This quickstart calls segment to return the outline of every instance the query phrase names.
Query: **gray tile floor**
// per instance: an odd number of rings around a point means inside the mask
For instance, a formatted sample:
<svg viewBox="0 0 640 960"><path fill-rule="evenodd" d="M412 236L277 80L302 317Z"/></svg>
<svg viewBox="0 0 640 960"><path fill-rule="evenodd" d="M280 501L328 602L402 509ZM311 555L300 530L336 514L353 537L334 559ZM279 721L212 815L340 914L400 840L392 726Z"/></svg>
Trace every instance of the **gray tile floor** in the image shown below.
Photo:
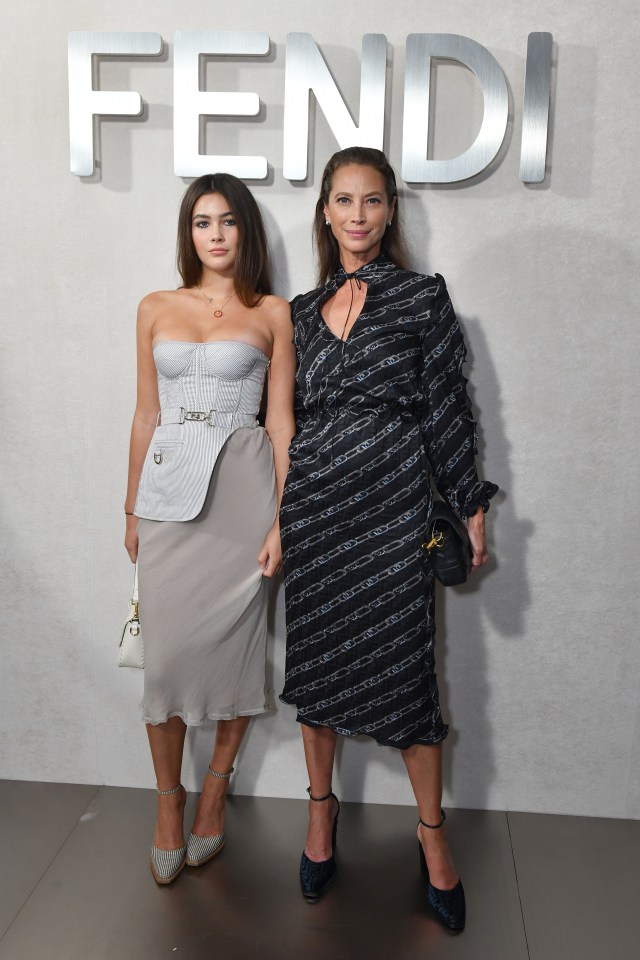
<svg viewBox="0 0 640 960"><path fill-rule="evenodd" d="M640 822L451 809L448 820L450 838L467 891L468 921L464 934L451 937L428 913L419 875L413 807L343 804L338 839L339 873L330 892L318 905L307 905L298 893L297 868L306 815L305 801L231 796L228 805L227 846L218 859L198 870L187 869L171 887L157 888L146 865L156 799L150 790L0 781L0 960L209 960L442 960L639 960ZM196 804L194 794L188 800L187 824Z"/></svg>

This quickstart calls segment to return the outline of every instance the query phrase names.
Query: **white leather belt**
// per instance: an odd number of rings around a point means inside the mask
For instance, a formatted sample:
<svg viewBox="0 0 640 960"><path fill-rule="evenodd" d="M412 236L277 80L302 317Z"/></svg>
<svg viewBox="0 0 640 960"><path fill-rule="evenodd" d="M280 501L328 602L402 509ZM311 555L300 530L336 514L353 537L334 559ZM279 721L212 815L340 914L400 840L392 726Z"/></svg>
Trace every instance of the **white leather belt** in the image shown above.
<svg viewBox="0 0 640 960"><path fill-rule="evenodd" d="M202 411L187 410L183 407L162 409L159 414L158 425L183 424L187 421L203 422L211 426L216 426L226 428L235 428L245 426L253 426L256 422L256 414L248 414L235 411L220 411L216 410Z"/></svg>

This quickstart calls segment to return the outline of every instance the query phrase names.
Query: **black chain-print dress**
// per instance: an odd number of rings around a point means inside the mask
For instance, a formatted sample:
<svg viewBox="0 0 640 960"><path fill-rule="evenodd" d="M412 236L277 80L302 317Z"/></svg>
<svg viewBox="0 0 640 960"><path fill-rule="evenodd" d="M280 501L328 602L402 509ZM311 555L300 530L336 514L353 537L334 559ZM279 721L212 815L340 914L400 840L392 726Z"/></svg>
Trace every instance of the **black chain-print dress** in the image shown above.
<svg viewBox="0 0 640 960"><path fill-rule="evenodd" d="M367 283L366 301L345 343L336 337L322 320L320 308L348 278L342 269L322 287L293 300L292 308L298 364L296 405L297 433L290 448L291 462L281 508L281 529L284 552L287 635L286 677L281 700L297 705L299 722L314 726L327 726L344 735L367 734L382 744L404 748L416 743L435 744L449 732L441 717L434 663L434 578L421 548L432 501L430 475L439 493L464 517L487 505L498 486L478 479L475 463L476 433L462 369L466 349L442 276L428 277L400 269L383 255L349 276Z"/></svg>

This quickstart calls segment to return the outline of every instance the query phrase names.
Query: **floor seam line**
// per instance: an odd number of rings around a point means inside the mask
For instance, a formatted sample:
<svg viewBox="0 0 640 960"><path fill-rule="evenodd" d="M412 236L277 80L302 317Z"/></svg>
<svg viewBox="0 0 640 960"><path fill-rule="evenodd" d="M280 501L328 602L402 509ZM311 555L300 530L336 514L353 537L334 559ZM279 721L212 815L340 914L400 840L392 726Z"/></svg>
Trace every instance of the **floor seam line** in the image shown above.
<svg viewBox="0 0 640 960"><path fill-rule="evenodd" d="M0 938L0 946L20 915L31 899L53 863L82 819L82 818L105 785L97 786L95 793L66 835L54 853L25 899L24 900L9 924Z"/></svg>
<svg viewBox="0 0 640 960"><path fill-rule="evenodd" d="M528 960L531 960L531 954L529 946L524 912L521 894L515 855L509 817L509 811L505 811L509 839L513 865L520 908Z"/></svg>

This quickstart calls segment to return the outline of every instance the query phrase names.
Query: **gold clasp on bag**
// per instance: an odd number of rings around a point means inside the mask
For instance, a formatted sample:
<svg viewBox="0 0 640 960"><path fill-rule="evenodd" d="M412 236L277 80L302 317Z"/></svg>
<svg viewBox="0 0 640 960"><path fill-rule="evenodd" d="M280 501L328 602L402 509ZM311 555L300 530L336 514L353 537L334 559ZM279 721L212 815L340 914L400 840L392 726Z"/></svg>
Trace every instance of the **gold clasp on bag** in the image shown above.
<svg viewBox="0 0 640 960"><path fill-rule="evenodd" d="M428 543L423 543L422 546L428 553L434 548L440 548L444 546L444 535L440 532L441 533L434 534L431 539Z"/></svg>
<svg viewBox="0 0 640 960"><path fill-rule="evenodd" d="M129 624L129 631L132 636L138 636L140 632L139 613L138 606L138 602L132 600L131 602L133 609L133 613L130 619Z"/></svg>

